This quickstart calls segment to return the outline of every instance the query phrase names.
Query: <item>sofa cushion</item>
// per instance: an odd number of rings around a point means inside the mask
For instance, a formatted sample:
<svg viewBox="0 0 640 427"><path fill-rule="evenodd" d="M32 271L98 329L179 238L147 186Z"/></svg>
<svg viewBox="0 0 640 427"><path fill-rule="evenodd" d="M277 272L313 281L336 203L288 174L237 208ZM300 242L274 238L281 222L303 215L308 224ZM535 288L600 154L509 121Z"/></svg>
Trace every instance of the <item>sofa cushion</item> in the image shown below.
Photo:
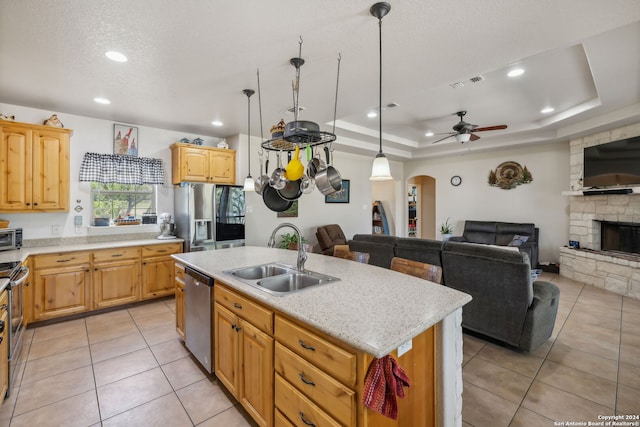
<svg viewBox="0 0 640 427"><path fill-rule="evenodd" d="M535 241L535 225L531 223L504 223L498 222L496 225L496 244L506 246L510 243L515 235L528 236L530 241Z"/></svg>
<svg viewBox="0 0 640 427"><path fill-rule="evenodd" d="M442 242L440 241L427 239L405 238L398 238L395 247L395 256L433 265L441 266L441 261L440 254L442 247Z"/></svg>
<svg viewBox="0 0 640 427"><path fill-rule="evenodd" d="M496 244L496 222L491 221L465 221L465 226L463 235L466 240L472 242L488 244Z"/></svg>

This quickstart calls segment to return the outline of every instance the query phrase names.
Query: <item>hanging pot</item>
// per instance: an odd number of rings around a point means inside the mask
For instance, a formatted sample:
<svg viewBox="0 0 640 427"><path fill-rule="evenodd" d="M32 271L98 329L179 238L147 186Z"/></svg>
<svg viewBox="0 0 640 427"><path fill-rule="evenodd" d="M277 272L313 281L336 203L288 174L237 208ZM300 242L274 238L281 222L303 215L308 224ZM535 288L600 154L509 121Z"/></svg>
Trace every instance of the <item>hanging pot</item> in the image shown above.
<svg viewBox="0 0 640 427"><path fill-rule="evenodd" d="M315 179L305 175L301 178L301 186L300 184L301 189L304 194L309 194L314 190L315 186Z"/></svg>
<svg viewBox="0 0 640 427"><path fill-rule="evenodd" d="M319 154L316 158L314 151L314 155L313 158L309 161L307 169L307 175L311 178L315 178L316 175L319 170L322 170L326 168L326 164L321 160Z"/></svg>
<svg viewBox="0 0 640 427"><path fill-rule="evenodd" d="M281 212L285 211L291 207L294 201L285 200L278 194L278 190L271 186L265 186L262 194L265 205L271 210L277 212Z"/></svg>
<svg viewBox="0 0 640 427"><path fill-rule="evenodd" d="M282 189L276 190L279 196L283 199L289 201L294 201L298 199L303 193L301 185L302 185L302 178L294 181L288 180L284 188Z"/></svg>
<svg viewBox="0 0 640 427"><path fill-rule="evenodd" d="M341 190L342 186L340 173L332 166L330 164L330 158L329 149L326 145L324 148L326 158L327 166L316 173L315 178L316 186L323 195L329 195Z"/></svg>
<svg viewBox="0 0 640 427"><path fill-rule="evenodd" d="M276 169L273 172L269 181L270 186L276 189L282 189L285 187L286 183L285 169L282 168L280 158L280 151L277 155L277 160L278 164Z"/></svg>
<svg viewBox="0 0 640 427"><path fill-rule="evenodd" d="M269 185L269 180L270 178L268 174L268 168L269 160L267 159L265 163L265 173L263 174L262 166L262 162L261 161L260 168L260 175L255 181L255 190L258 194L262 194L263 191L265 187Z"/></svg>

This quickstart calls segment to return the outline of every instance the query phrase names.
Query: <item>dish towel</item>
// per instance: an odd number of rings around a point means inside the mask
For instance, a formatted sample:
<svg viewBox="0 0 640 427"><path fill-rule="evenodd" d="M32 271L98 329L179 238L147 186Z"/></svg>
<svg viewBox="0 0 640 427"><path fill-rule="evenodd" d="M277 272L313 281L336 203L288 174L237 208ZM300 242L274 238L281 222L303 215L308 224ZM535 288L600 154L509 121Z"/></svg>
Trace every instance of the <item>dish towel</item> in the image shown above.
<svg viewBox="0 0 640 427"><path fill-rule="evenodd" d="M387 355L380 359L376 359L372 361L365 376L363 397L362 402L365 406L389 418L396 420L398 416L398 409L396 397L404 398L404 387L410 387L409 379L404 371L391 356Z"/></svg>

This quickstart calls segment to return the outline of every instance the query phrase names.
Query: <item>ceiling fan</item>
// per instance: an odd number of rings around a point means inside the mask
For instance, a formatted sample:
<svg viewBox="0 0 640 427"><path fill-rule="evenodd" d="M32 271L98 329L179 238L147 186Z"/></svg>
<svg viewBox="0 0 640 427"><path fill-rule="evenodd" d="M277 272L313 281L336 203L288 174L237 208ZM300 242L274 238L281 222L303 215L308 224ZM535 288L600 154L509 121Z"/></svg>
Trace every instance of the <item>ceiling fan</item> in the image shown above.
<svg viewBox="0 0 640 427"><path fill-rule="evenodd" d="M467 112L465 111L460 111L454 114L460 118L460 122L453 126L454 132L442 133L435 135L448 135L438 140L433 142L434 144L454 136L458 142L464 143L470 140L473 141L480 139L474 132L506 129L508 125L499 125L484 127L479 127L476 125L465 122L463 119Z"/></svg>

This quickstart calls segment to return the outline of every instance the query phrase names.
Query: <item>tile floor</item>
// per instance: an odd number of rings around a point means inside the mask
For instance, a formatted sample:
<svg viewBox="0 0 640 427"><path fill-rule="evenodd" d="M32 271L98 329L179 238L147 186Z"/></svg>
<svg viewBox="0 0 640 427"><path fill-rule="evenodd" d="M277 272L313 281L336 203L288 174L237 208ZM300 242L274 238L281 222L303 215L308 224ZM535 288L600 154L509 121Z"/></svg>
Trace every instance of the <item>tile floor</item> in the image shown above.
<svg viewBox="0 0 640 427"><path fill-rule="evenodd" d="M240 406L212 376L208 376L191 357L174 330L174 300L165 300L77 320L29 329L25 332L25 349L19 369L18 386L0 409L0 427L10 426L190 426L227 427L254 426ZM463 426L554 426L554 421L598 421L598 415L640 414L640 302L544 272L542 279L556 283L561 289L559 311L552 338L535 353L519 353L469 335L464 335L463 394Z"/></svg>

